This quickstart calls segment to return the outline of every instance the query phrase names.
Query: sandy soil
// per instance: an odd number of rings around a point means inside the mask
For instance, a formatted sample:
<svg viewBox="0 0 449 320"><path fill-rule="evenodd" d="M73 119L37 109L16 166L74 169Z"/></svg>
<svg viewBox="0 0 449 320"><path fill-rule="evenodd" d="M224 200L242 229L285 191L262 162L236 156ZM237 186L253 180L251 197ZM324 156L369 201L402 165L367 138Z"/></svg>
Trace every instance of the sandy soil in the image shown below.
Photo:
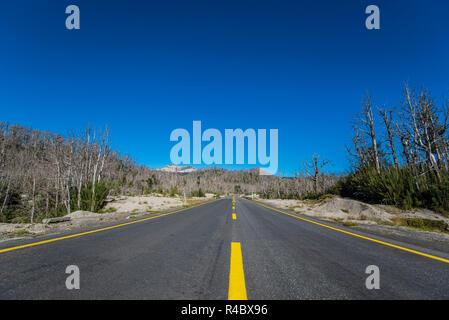
<svg viewBox="0 0 449 320"><path fill-rule="evenodd" d="M150 212L160 211L164 211L172 208L179 207L185 205L183 197L165 197L161 195L152 195L150 196L120 197L109 199L107 204L103 210L106 212L112 211L120 213ZM187 203L191 203L194 201L201 201L205 198L189 198ZM208 194L206 198L210 198L213 197L213 194Z"/></svg>
<svg viewBox="0 0 449 320"><path fill-rule="evenodd" d="M385 223L393 223L396 218L421 218L433 220L442 220L449 224L449 219L439 214L429 210L423 209L417 209L405 212L391 206L377 205L373 205L350 199L335 197L321 201L295 200L288 200L272 199L268 200L262 199L261 201L268 204L302 214L315 217L333 220L352 221L362 224Z"/></svg>

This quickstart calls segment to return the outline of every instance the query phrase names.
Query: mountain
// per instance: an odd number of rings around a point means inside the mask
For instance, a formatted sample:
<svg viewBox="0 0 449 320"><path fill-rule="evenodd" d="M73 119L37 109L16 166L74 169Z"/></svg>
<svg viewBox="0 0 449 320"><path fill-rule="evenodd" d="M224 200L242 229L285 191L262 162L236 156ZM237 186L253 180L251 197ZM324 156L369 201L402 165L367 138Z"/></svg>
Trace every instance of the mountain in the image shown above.
<svg viewBox="0 0 449 320"><path fill-rule="evenodd" d="M272 175L272 174L264 169L259 167L258 169L259 173L259 175Z"/></svg>
<svg viewBox="0 0 449 320"><path fill-rule="evenodd" d="M165 172L176 173L185 174L197 171L199 170L191 166L180 166L172 164L170 164L162 168L156 170ZM264 169L259 167L258 167L256 167L251 170L253 170L260 175L273 175Z"/></svg>
<svg viewBox="0 0 449 320"><path fill-rule="evenodd" d="M181 174L194 172L198 170L196 169L191 166L179 166L172 164L170 164L160 169L157 169L160 171L177 173L181 173Z"/></svg>

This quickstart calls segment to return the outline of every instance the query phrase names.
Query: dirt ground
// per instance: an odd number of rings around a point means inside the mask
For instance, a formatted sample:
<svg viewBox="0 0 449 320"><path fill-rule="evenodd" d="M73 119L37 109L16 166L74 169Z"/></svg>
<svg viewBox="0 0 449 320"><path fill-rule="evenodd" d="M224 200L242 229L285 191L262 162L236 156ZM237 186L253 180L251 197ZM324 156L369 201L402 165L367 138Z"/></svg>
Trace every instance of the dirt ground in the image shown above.
<svg viewBox="0 0 449 320"><path fill-rule="evenodd" d="M408 211L403 211L395 207L382 205L372 205L355 200L337 197L333 197L322 200L292 200L270 199L269 200L261 199L260 201L273 206L306 215L325 219L347 221L355 221L361 224L383 223L387 224L392 223L399 218L420 218L432 220L442 220L449 224L449 219L438 213L425 209L416 209Z"/></svg>
<svg viewBox="0 0 449 320"><path fill-rule="evenodd" d="M399 219L414 218L418 218L430 220L443 221L449 225L449 219L438 213L425 209L414 209L407 212L391 206L379 205L373 205L354 200L337 197L332 197L322 200L305 200L257 199L260 202L291 212L307 216L315 217L320 219L339 223L345 226L369 232L380 235L388 236L401 241L427 243L430 248L434 247L444 251L448 251L449 239L449 233L435 230L421 230L404 226L397 223Z"/></svg>

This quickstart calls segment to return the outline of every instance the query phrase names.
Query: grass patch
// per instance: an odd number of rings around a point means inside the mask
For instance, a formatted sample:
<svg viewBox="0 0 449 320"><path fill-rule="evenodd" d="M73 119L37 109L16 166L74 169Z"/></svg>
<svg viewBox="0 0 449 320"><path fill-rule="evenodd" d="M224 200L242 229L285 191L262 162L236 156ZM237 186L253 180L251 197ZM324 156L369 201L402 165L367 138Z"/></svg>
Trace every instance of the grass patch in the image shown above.
<svg viewBox="0 0 449 320"><path fill-rule="evenodd" d="M321 199L304 199L303 201L307 206L311 206L311 207L323 204L325 201Z"/></svg>
<svg viewBox="0 0 449 320"><path fill-rule="evenodd" d="M159 213L162 211L154 210L147 210L146 213L149 214L154 214Z"/></svg>
<svg viewBox="0 0 449 320"><path fill-rule="evenodd" d="M343 226L350 227L354 226L358 226L359 224L355 222L349 221L345 221L341 224L343 224Z"/></svg>
<svg viewBox="0 0 449 320"><path fill-rule="evenodd" d="M401 226L424 231L428 231L449 233L449 225L445 221L441 220L435 220L420 218L396 218L392 221L394 226Z"/></svg>
<svg viewBox="0 0 449 320"><path fill-rule="evenodd" d="M342 218L333 218L332 220L343 225L344 226L349 227L354 226L358 226L359 224L355 222L349 221L347 221Z"/></svg>
<svg viewBox="0 0 449 320"><path fill-rule="evenodd" d="M445 222L442 220L434 220L419 218L400 218L395 220L395 224L398 225L421 230L426 231L435 231L449 233L449 225Z"/></svg>
<svg viewBox="0 0 449 320"><path fill-rule="evenodd" d="M337 196L333 194L324 194L320 196L319 199L324 200L329 199L331 199Z"/></svg>
<svg viewBox="0 0 449 320"><path fill-rule="evenodd" d="M99 213L112 213L117 212L117 209L113 207L111 207L107 209L106 210L102 209L97 212Z"/></svg>
<svg viewBox="0 0 449 320"><path fill-rule="evenodd" d="M9 234L8 235L9 238L22 237L33 235L31 233L23 229L20 230L18 230L13 232Z"/></svg>

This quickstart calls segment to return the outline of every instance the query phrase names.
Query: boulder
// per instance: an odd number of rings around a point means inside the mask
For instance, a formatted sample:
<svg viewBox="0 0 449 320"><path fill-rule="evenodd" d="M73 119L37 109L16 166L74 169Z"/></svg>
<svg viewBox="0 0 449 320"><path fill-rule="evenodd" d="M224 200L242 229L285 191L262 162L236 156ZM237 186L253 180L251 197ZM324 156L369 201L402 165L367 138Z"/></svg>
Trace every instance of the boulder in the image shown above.
<svg viewBox="0 0 449 320"><path fill-rule="evenodd" d="M43 221L41 221L45 224L57 223L70 221L71 219L70 217L66 216L62 217L59 217L43 219Z"/></svg>
<svg viewBox="0 0 449 320"><path fill-rule="evenodd" d="M94 218L99 216L100 214L88 211L84 211L80 210L71 213L65 216L72 219L87 218Z"/></svg>

